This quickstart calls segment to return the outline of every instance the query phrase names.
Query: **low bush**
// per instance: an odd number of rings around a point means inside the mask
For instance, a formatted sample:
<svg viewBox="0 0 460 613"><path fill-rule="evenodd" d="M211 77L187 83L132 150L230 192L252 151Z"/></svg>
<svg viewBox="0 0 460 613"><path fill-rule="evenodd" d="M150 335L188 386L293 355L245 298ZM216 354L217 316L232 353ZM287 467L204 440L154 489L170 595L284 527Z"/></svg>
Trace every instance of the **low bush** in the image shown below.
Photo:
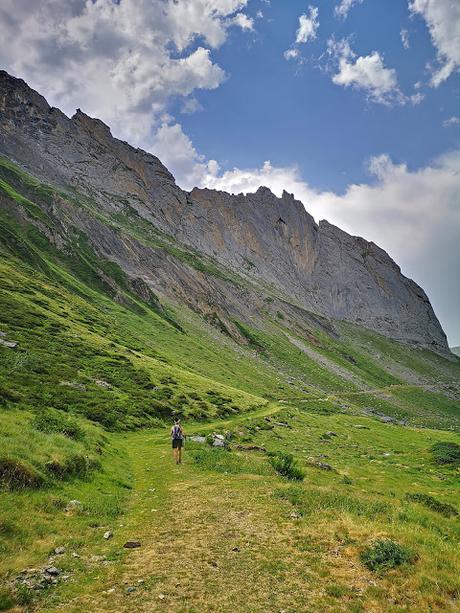
<svg viewBox="0 0 460 613"><path fill-rule="evenodd" d="M53 433L60 433L74 440L80 441L85 438L85 432L76 420L56 410L47 409L35 415L33 422L33 426L39 431L50 434Z"/></svg>
<svg viewBox="0 0 460 613"><path fill-rule="evenodd" d="M365 549L361 554L361 559L364 564L369 570L376 571L387 570L405 564L413 562L416 558L409 549L389 539L382 539L376 541L370 546Z"/></svg>
<svg viewBox="0 0 460 613"><path fill-rule="evenodd" d="M417 502L434 511L446 517L452 517L460 515L455 507L447 503L440 502L430 495L425 494L421 493L415 493L413 494L406 494L406 500L413 502Z"/></svg>
<svg viewBox="0 0 460 613"><path fill-rule="evenodd" d="M434 460L437 464L446 465L460 466L460 445L456 443L452 442L439 442L434 444L431 448L431 452Z"/></svg>
<svg viewBox="0 0 460 613"><path fill-rule="evenodd" d="M21 489L26 487L33 488L40 487L43 483L44 479L34 468L18 460L9 458L0 459L0 489L13 490Z"/></svg>
<svg viewBox="0 0 460 613"><path fill-rule="evenodd" d="M304 471L299 467L292 454L289 454L281 452L277 452L269 456L271 465L279 474L288 479L296 481L301 481L304 479L305 475Z"/></svg>
<svg viewBox="0 0 460 613"><path fill-rule="evenodd" d="M62 460L52 460L46 463L45 467L49 473L58 479L65 480L74 477L78 477L83 478L89 475L92 471L100 468L100 464L97 460L81 454L74 454Z"/></svg>
<svg viewBox="0 0 460 613"><path fill-rule="evenodd" d="M0 611L6 611L14 607L15 601L11 592L8 588L0 588Z"/></svg>

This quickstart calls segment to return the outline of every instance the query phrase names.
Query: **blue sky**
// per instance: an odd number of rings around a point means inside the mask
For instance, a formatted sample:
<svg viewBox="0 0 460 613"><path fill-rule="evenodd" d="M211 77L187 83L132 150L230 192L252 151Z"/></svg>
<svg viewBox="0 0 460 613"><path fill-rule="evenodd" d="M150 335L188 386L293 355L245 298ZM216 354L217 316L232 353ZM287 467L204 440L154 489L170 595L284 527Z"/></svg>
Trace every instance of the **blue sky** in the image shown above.
<svg viewBox="0 0 460 613"><path fill-rule="evenodd" d="M306 2L291 0L268 4L257 1L250 3L248 13L255 17L257 10L263 10L264 19L255 19L254 35L235 29L230 32L228 42L215 53L214 58L230 77L216 90L199 92L196 96L206 111L181 117L181 123L197 149L218 160L223 167L255 167L267 158L277 166L297 164L303 176L319 189L344 190L349 183L369 180L364 161L385 151L395 163L406 162L411 169L425 166L445 151L460 146L460 129L443 129L442 122L460 113L460 77L455 75L439 88L422 87L419 91L425 93L424 103L389 106L369 102L363 92L344 88L334 84L326 70L326 59L320 59L325 52L327 41L332 35L351 38L353 50L360 56L377 50L382 53L386 65L396 69L403 93L414 94L414 83L428 81L426 63L433 60L433 48L425 22L419 18L411 18L405 1L370 0L352 8L346 20L334 17L334 1L319 2L319 27L316 39L302 46L302 61L286 61L283 55L295 38L299 16L307 10ZM402 27L408 30L410 49L404 49L400 35Z"/></svg>
<svg viewBox="0 0 460 613"><path fill-rule="evenodd" d="M70 116L78 107L110 124L113 134L160 156L182 187L207 186L236 193L254 191L263 183L279 196L284 189L295 194L317 220L326 218L344 229L380 244L427 292L452 345L460 345L460 247L460 1L454 0L187 0L27 0L2 0L0 7L0 66L23 79Z"/></svg>

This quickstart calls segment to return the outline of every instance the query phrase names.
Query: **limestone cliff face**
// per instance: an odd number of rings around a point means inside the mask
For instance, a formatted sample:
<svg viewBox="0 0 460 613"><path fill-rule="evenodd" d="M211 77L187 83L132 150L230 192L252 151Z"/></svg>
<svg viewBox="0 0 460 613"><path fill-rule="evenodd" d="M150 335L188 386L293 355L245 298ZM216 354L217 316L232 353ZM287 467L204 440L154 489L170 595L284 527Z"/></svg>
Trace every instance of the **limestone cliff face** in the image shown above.
<svg viewBox="0 0 460 613"><path fill-rule="evenodd" d="M193 270L160 249L118 236L98 219L63 202L56 205L57 213L85 233L101 255L116 262L133 278L142 277L155 291L185 303L205 315L217 313L231 325L232 318L241 318L256 322L266 308L265 297L270 296L293 315L309 311L334 320L347 320L403 341L446 353L448 349L445 335L423 290L412 281L403 276L397 264L379 247L360 238L351 236L325 221L318 225L299 201L285 191L280 199L262 186L255 194L237 195L197 188L188 193L180 189L169 172L156 157L112 137L109 127L79 111L70 119L20 80L0 70L0 152L40 179L64 190L71 189L92 199L108 217L127 209L134 210L143 222L164 233L183 249L201 254L244 279L243 286Z"/></svg>

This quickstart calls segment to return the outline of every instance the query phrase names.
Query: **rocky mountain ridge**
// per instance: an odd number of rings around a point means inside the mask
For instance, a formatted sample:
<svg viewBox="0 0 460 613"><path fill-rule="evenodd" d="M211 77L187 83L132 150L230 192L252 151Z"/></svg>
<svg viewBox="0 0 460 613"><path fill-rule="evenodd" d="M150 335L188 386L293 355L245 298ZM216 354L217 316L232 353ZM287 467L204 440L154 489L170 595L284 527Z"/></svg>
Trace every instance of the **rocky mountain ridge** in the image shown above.
<svg viewBox="0 0 460 613"><path fill-rule="evenodd" d="M235 321L244 321L256 326L262 325L265 318L278 316L288 325L301 326L312 319L345 320L376 331L406 343L426 347L444 354L449 352L445 335L424 292L417 284L403 276L397 264L378 246L361 238L349 235L326 221L317 224L301 203L285 191L280 199L262 186L255 194L236 195L205 189L182 190L158 158L115 138L103 122L89 117L79 110L70 119L22 81L0 70L0 153L40 180L55 187L63 196L41 205L54 220L53 228L41 229L55 246L69 249L69 236L74 230L84 234L98 255L120 266L138 292L145 293L147 287L167 300L185 304L235 337L239 334ZM91 201L93 207L81 206L80 198Z"/></svg>

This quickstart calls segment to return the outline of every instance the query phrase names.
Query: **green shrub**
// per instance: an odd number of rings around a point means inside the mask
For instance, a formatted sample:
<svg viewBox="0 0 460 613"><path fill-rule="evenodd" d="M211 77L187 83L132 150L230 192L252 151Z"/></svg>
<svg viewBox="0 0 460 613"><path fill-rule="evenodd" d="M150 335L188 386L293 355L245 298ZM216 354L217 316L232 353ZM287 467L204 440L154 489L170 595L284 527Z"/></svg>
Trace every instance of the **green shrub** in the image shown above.
<svg viewBox="0 0 460 613"><path fill-rule="evenodd" d="M81 427L76 420L55 410L47 409L35 415L33 422L33 426L38 430L47 434L56 433L60 433L74 440L82 441L85 437L85 431Z"/></svg>
<svg viewBox="0 0 460 613"><path fill-rule="evenodd" d="M438 442L431 447L431 451L434 461L438 464L444 465L448 464L456 466L460 466L460 445L456 443L452 442Z"/></svg>
<svg viewBox="0 0 460 613"><path fill-rule="evenodd" d="M368 569L374 571L387 570L414 561L414 556L409 549L389 539L382 539L375 542L361 553L361 560Z"/></svg>
<svg viewBox="0 0 460 613"><path fill-rule="evenodd" d="M54 460L47 462L45 466L48 472L56 478L62 480L68 479L74 477L78 477L83 478L89 475L92 471L100 468L100 463L95 459L79 454L74 454L62 460Z"/></svg>
<svg viewBox="0 0 460 613"><path fill-rule="evenodd" d="M433 497L429 495L421 493L417 493L413 494L406 494L406 500L413 502L417 502L434 511L446 517L458 516L459 514L455 507L447 503L443 503L437 500Z"/></svg>
<svg viewBox="0 0 460 613"><path fill-rule="evenodd" d="M10 590L6 588L0 588L0 611L4 611L13 608L15 602L13 598L12 594Z"/></svg>
<svg viewBox="0 0 460 613"><path fill-rule="evenodd" d="M292 454L288 454L283 452L277 452L270 456L270 463L275 470L277 472L285 478L296 481L302 481L305 476L304 471L299 467Z"/></svg>

